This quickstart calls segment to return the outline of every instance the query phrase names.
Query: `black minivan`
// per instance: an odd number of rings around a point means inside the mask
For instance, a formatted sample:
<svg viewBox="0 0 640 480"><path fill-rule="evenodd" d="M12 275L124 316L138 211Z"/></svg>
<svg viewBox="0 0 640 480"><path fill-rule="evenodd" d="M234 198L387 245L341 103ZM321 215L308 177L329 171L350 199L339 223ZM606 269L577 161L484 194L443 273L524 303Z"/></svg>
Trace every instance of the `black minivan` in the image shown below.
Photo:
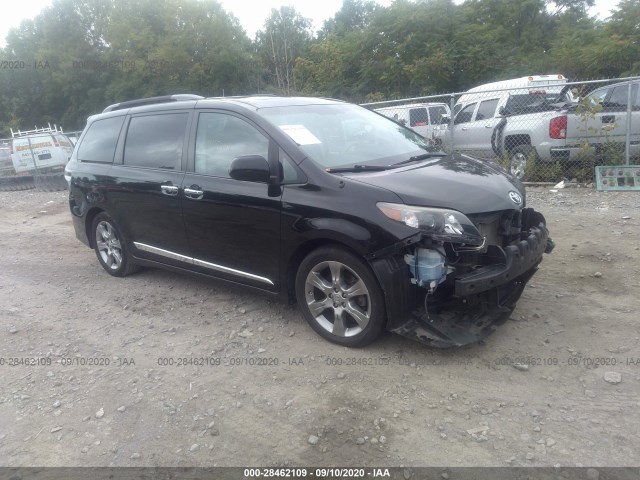
<svg viewBox="0 0 640 480"><path fill-rule="evenodd" d="M508 318L525 286L552 245L543 216L526 206L523 186L498 166L466 156L437 151L411 130L365 108L335 100L316 98L285 98L269 96L204 98L193 95L176 95L118 103L89 118L66 169L70 208L77 238L95 250L99 262L112 276L126 276L144 265L218 278L297 301L306 320L316 332L330 341L350 347L367 345L386 329L438 347L467 344L482 339Z"/></svg>

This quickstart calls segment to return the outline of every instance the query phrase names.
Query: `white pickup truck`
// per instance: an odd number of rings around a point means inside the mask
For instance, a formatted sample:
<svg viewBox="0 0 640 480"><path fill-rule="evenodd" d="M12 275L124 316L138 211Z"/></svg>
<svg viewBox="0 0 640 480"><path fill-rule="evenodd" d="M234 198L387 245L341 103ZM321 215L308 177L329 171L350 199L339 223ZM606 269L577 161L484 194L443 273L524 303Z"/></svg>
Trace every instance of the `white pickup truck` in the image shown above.
<svg viewBox="0 0 640 480"><path fill-rule="evenodd" d="M510 172L521 179L526 175L527 161L531 158L540 162L565 162L576 159L587 143L598 153L598 147L606 142L623 142L626 131L627 94L628 82L599 88L590 93L585 99L593 105L601 104L600 111L592 116L578 114L575 100L563 75L538 75L483 85L470 90L461 96L454 109L453 150L485 158L508 155ZM632 154L637 153L640 145L640 100L638 96L638 81L632 85ZM445 143L451 144L451 127L443 124L439 133Z"/></svg>

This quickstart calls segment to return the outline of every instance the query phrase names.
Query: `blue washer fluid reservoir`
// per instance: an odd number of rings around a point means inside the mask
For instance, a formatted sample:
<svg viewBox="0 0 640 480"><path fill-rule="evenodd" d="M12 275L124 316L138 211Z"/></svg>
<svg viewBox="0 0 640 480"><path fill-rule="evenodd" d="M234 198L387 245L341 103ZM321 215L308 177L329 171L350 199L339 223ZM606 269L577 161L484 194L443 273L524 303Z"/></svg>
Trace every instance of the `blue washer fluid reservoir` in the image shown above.
<svg viewBox="0 0 640 480"><path fill-rule="evenodd" d="M423 287L428 287L433 288L444 281L446 279L447 271L445 264L445 258L442 254L435 250L422 248L418 248L415 255L407 254L403 257L408 266L412 277L411 282Z"/></svg>

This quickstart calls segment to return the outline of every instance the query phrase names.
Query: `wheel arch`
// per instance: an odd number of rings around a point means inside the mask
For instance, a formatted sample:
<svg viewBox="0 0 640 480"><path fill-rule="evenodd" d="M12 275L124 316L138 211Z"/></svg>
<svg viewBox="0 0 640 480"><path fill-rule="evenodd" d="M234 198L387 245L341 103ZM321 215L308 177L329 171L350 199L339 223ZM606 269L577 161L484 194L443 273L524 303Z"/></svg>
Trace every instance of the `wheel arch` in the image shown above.
<svg viewBox="0 0 640 480"><path fill-rule="evenodd" d="M375 273L361 251L356 250L346 242L340 241L328 236L310 239L298 245L293 252L288 258L286 264L286 270L284 279L286 290L286 294L288 301L292 304L296 302L295 287L295 279L300 264L307 255L318 248L335 246L343 249L360 258L369 268L375 277Z"/></svg>
<svg viewBox="0 0 640 480"><path fill-rule="evenodd" d="M504 143L506 150L510 152L517 147L522 146L520 145L532 146L530 136L527 134L516 134L505 137Z"/></svg>
<svg viewBox="0 0 640 480"><path fill-rule="evenodd" d="M91 207L87 212L85 216L85 229L88 240L91 248L95 248L95 241L93 232L91 231L92 229L93 222L96 216L101 213L105 211L105 210L99 207Z"/></svg>
<svg viewBox="0 0 640 480"><path fill-rule="evenodd" d="M305 319L318 334L331 342L348 347L362 347L374 341L387 327L388 322L387 313L387 299L379 278L369 260L348 245L331 239L315 239L300 245L289 264L290 280L289 284L294 296L297 294L301 300L299 307ZM316 262L325 263L320 268L327 269L326 262L333 261L340 262L348 269L353 269L353 273L359 281L364 281L370 309L367 314L368 322L355 336L344 336L332 330L327 330L326 322L335 323L324 316L324 323L318 320L318 316L310 312L305 300L308 299L306 288L309 271L320 264ZM338 293L344 283L334 283L332 290ZM324 293L326 301L332 295ZM348 298L341 300L343 308ZM334 298L334 316L337 305Z"/></svg>

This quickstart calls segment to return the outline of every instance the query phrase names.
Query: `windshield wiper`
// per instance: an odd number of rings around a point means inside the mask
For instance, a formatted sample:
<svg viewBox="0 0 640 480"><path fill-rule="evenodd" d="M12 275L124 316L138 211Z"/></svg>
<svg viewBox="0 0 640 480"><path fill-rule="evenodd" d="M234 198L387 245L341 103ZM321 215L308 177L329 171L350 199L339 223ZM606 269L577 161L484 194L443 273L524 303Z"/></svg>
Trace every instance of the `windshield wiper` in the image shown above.
<svg viewBox="0 0 640 480"><path fill-rule="evenodd" d="M430 158L447 156L448 154L444 152L430 152L411 157L407 160L389 165L367 165L357 164L352 166L346 167L327 168L324 170L330 173L353 172L370 171L368 172L382 171L394 169L406 164Z"/></svg>
<svg viewBox="0 0 640 480"><path fill-rule="evenodd" d="M325 169L326 172L331 173L353 172L368 171L382 171L390 169L396 167L392 166L385 166L365 165L361 165L357 164L352 166L347 167L343 167L329 168Z"/></svg>
<svg viewBox="0 0 640 480"><path fill-rule="evenodd" d="M398 166L430 158L447 156L447 153L443 152L430 152L410 157L409 159L394 164L391 166Z"/></svg>

